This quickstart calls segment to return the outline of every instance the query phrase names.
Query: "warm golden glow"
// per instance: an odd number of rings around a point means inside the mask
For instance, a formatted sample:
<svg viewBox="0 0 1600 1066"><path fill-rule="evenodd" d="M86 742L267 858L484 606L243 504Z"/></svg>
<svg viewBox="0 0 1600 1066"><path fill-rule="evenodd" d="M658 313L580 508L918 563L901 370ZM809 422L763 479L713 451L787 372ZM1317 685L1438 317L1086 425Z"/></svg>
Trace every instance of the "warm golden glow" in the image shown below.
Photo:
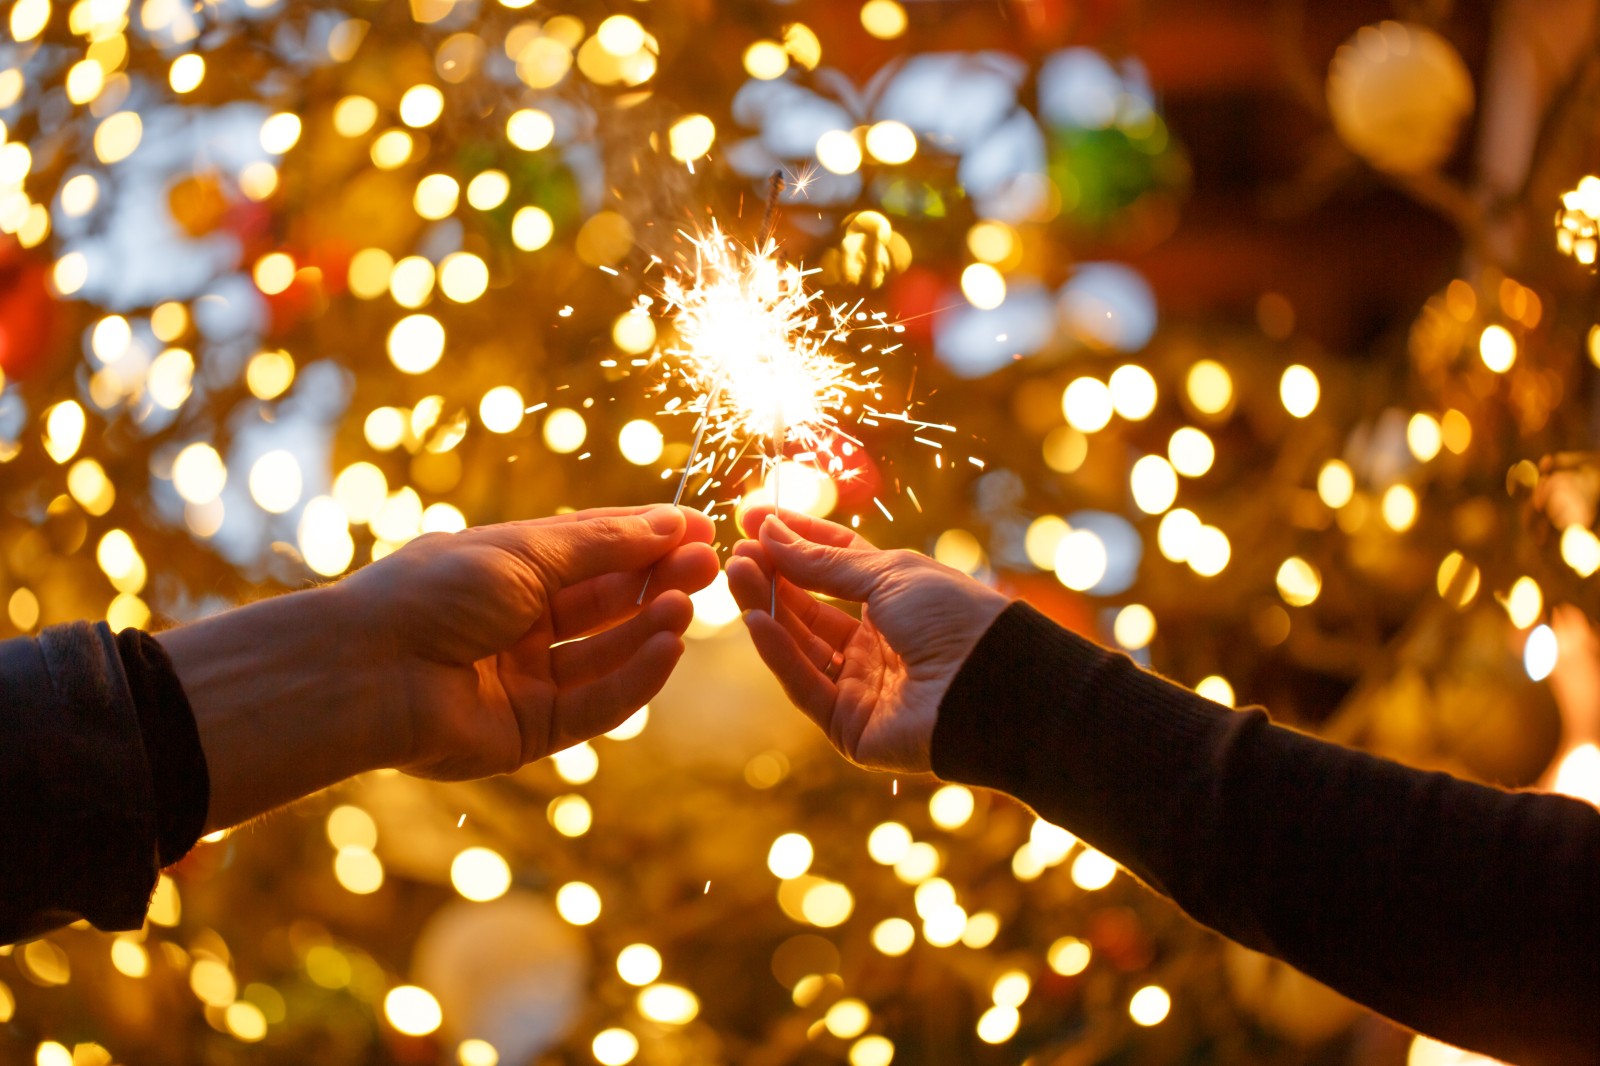
<svg viewBox="0 0 1600 1066"><path fill-rule="evenodd" d="M886 40L899 37L905 32L908 22L906 11L897 0L866 0L860 11L860 20L862 25L872 36Z"/></svg>
<svg viewBox="0 0 1600 1066"><path fill-rule="evenodd" d="M1159 515L1168 510L1175 502L1179 487L1177 473L1167 459L1154 455L1147 455L1136 461L1130 475L1131 490L1136 506L1146 514Z"/></svg>
<svg viewBox="0 0 1600 1066"><path fill-rule="evenodd" d="M1294 418L1305 418L1314 411L1320 399L1320 384L1314 372L1305 366L1296 364L1289 367L1283 372L1280 381L1280 398L1285 408Z"/></svg>
<svg viewBox="0 0 1600 1066"><path fill-rule="evenodd" d="M374 140L370 149L370 156L375 166L381 170L392 170L401 166L410 159L414 144L412 136L403 129L391 129L380 134Z"/></svg>
<svg viewBox="0 0 1600 1066"><path fill-rule="evenodd" d="M1173 432L1168 445L1168 458L1175 470L1182 476L1195 478L1205 475L1215 462L1215 447L1210 437L1201 430L1193 427L1183 427Z"/></svg>
<svg viewBox="0 0 1600 1066"><path fill-rule="evenodd" d="M1140 988L1131 998L1128 1009L1129 1015L1136 1024L1147 1027L1157 1025L1168 1016L1171 1006L1171 1000L1169 994L1159 986L1151 985Z"/></svg>
<svg viewBox="0 0 1600 1066"><path fill-rule="evenodd" d="M809 840L801 833L787 833L778 837L770 847L767 858L767 866L771 873L780 879L787 880L799 877L807 872L813 860L813 849Z"/></svg>
<svg viewBox="0 0 1600 1066"><path fill-rule="evenodd" d="M357 847L339 848L335 858L334 869L336 879L343 888L355 895L367 895L377 891L384 883L384 870L381 862L372 851Z"/></svg>
<svg viewBox="0 0 1600 1066"><path fill-rule="evenodd" d="M917 149L917 139L915 133L903 123L893 120L883 120L872 125L867 131L864 143L869 154L878 161L886 164L895 165L907 162L915 156Z"/></svg>
<svg viewBox="0 0 1600 1066"><path fill-rule="evenodd" d="M261 257L256 263L253 270L253 278L260 291L268 295L274 295L285 291L295 281L296 265L290 256L281 252L273 252Z"/></svg>
<svg viewBox="0 0 1600 1066"><path fill-rule="evenodd" d="M631 1031L620 1028L608 1028L596 1034L591 1044L591 1051L596 1061L601 1066L625 1066L633 1061L639 1050L639 1041Z"/></svg>
<svg viewBox="0 0 1600 1066"><path fill-rule="evenodd" d="M1517 342L1510 332L1504 327L1497 324L1485 328L1479 339L1479 350L1483 363L1491 370L1497 373L1503 373L1510 369L1517 357Z"/></svg>
<svg viewBox="0 0 1600 1066"><path fill-rule="evenodd" d="M512 875L508 862L497 852L487 847L469 847L458 853L451 863L450 874L452 884L463 897L474 902L486 902L503 896L511 887Z"/></svg>
<svg viewBox="0 0 1600 1066"><path fill-rule="evenodd" d="M558 777L569 784L576 785L586 784L594 778L598 771L599 765L598 754L593 745L587 742L581 742L556 753L550 757Z"/></svg>
<svg viewBox="0 0 1600 1066"><path fill-rule="evenodd" d="M602 906L601 898L593 887L583 882L576 881L561 885L556 894L556 908L561 917L573 925L582 926L591 924L600 917Z"/></svg>
<svg viewBox="0 0 1600 1066"><path fill-rule="evenodd" d="M500 1059L498 1050L490 1042L477 1038L470 1038L457 1045L456 1059L459 1066L499 1066Z"/></svg>
<svg viewBox="0 0 1600 1066"><path fill-rule="evenodd" d="M1088 944L1074 937L1061 937L1052 943L1047 953L1047 960L1051 969L1063 976L1075 976L1086 970L1093 955Z"/></svg>
<svg viewBox="0 0 1600 1066"><path fill-rule="evenodd" d="M1341 460L1335 459L1325 463L1319 472L1317 482L1318 495L1327 506L1336 510L1345 506L1350 502L1354 494L1354 476L1349 466Z"/></svg>
<svg viewBox="0 0 1600 1066"><path fill-rule="evenodd" d="M1000 1044L1009 1040L1015 1035L1020 1023L1020 1017L1016 1009L1012 1007L995 1005L989 1008L980 1017L977 1024L977 1034L982 1041L991 1044Z"/></svg>
<svg viewBox="0 0 1600 1066"><path fill-rule="evenodd" d="M553 220L549 214L540 207L531 206L519 209L513 219L512 230L513 243L522 251L535 251L547 245L553 236L554 230Z"/></svg>
<svg viewBox="0 0 1600 1066"><path fill-rule="evenodd" d="M65 400L50 407L45 414L43 443L47 454L56 464L63 464L75 455L82 441L87 425L87 419L83 407L74 400Z"/></svg>
<svg viewBox="0 0 1600 1066"><path fill-rule="evenodd" d="M1455 454L1464 454L1470 446L1472 439L1472 429L1471 422L1465 414L1455 409L1446 411L1441 421L1442 441L1445 447Z"/></svg>
<svg viewBox="0 0 1600 1066"><path fill-rule="evenodd" d="M868 852L873 861L885 866L893 866L904 858L912 845L913 839L908 829L898 822L886 822L878 824L869 834L867 844Z"/></svg>
<svg viewBox="0 0 1600 1066"><path fill-rule="evenodd" d="M253 355L246 367L246 384L253 395L262 400L274 399L286 392L294 380L295 374L294 360L287 352L280 350L265 350Z"/></svg>
<svg viewBox="0 0 1600 1066"><path fill-rule="evenodd" d="M1071 426L1058 426L1047 434L1043 443L1042 452L1045 463L1056 473L1071 474L1080 469L1088 454L1089 442L1085 433Z"/></svg>
<svg viewBox="0 0 1600 1066"><path fill-rule="evenodd" d="M640 1014L649 1019L663 1024L684 1025L693 1020L699 1012L698 998L686 988L670 984L653 984L641 990L636 999L636 1005Z"/></svg>
<svg viewBox="0 0 1600 1066"><path fill-rule="evenodd" d="M446 297L456 303L471 303L483 295L488 290L490 279L487 264L476 255L466 252L456 252L446 256L439 265L438 280L440 288Z"/></svg>
<svg viewBox="0 0 1600 1066"><path fill-rule="evenodd" d="M1148 417L1154 411L1158 398L1157 384L1153 376L1142 367L1134 364L1127 364L1117 368L1110 377L1108 385L1114 410L1120 416L1131 421L1140 421Z"/></svg>
<svg viewBox="0 0 1600 1066"><path fill-rule="evenodd" d="M670 153L674 159L686 163L691 163L705 156L715 144L716 128L711 119L701 114L691 114L677 120L670 129L668 139Z"/></svg>
<svg viewBox="0 0 1600 1066"><path fill-rule="evenodd" d="M481 211L488 211L500 206L507 199L510 189L509 177L502 171L497 169L489 169L481 172L472 178L467 187L466 198L470 206Z"/></svg>
<svg viewBox="0 0 1600 1066"><path fill-rule="evenodd" d="M136 150L141 142L143 130L141 117L135 112L125 111L110 115L99 124L94 135L95 153L102 163L113 164L127 158Z"/></svg>
<svg viewBox="0 0 1600 1066"><path fill-rule="evenodd" d="M789 54L782 45L774 41L764 40L755 42L748 46L743 56L743 67L752 78L760 80L773 80L783 75L789 64Z"/></svg>
<svg viewBox="0 0 1600 1066"><path fill-rule="evenodd" d="M508 385L494 386L484 394L479 405L479 417L486 428L495 433L504 434L514 432L523 422L525 405L522 395L513 387Z"/></svg>
<svg viewBox="0 0 1600 1066"><path fill-rule="evenodd" d="M1407 439L1408 447L1414 457L1420 462L1429 462L1438 455L1443 445L1443 432L1439 421L1429 414L1420 412L1410 418L1407 428Z"/></svg>
<svg viewBox="0 0 1600 1066"><path fill-rule="evenodd" d="M1062 403L1063 414L1071 427L1087 434L1097 432L1109 424L1114 408L1109 387L1097 379L1085 376L1074 380L1063 390Z"/></svg>
<svg viewBox="0 0 1600 1066"><path fill-rule="evenodd" d="M116 495L115 487L99 463L92 459L84 458L74 462L68 472L67 483L69 493L87 513L97 516L105 515L114 503Z"/></svg>
<svg viewBox="0 0 1600 1066"><path fill-rule="evenodd" d="M1280 595L1290 606L1305 606L1314 602L1321 592L1321 576L1314 566L1297 555L1283 561L1277 572L1276 583Z"/></svg>
<svg viewBox="0 0 1600 1066"><path fill-rule="evenodd" d="M1382 497L1380 509L1385 523L1396 532L1406 532L1415 522L1418 511L1418 501L1414 491L1408 485L1396 484L1387 489Z"/></svg>
<svg viewBox="0 0 1600 1066"><path fill-rule="evenodd" d="M263 455L252 465L248 479L248 487L253 500L264 510L274 514L287 513L299 500L304 486L299 462L293 454L285 450L273 450Z"/></svg>
<svg viewBox="0 0 1600 1066"><path fill-rule="evenodd" d="M1579 524L1571 524L1563 531L1560 543L1560 550L1564 562L1582 577L1588 578L1600 569L1600 539L1588 528Z"/></svg>
<svg viewBox="0 0 1600 1066"><path fill-rule="evenodd" d="M206 72L205 58L197 54L185 54L174 59L169 70L169 83L174 92L181 95L194 91L203 82Z"/></svg>
<svg viewBox="0 0 1600 1066"><path fill-rule="evenodd" d="M1542 592L1537 582L1532 577L1522 576L1517 579L1504 599L1503 603L1514 626L1521 629L1530 627L1536 623L1543 612L1544 601Z"/></svg>
<svg viewBox="0 0 1600 1066"><path fill-rule="evenodd" d="M1212 577L1221 573L1231 560L1231 544L1226 535L1218 528L1208 525L1200 525L1194 533L1186 561L1193 571L1204 577Z"/></svg>
<svg viewBox="0 0 1600 1066"><path fill-rule="evenodd" d="M895 1051L894 1044L887 1038L880 1035L873 1034L862 1037L851 1046L848 1056L849 1066L889 1066L893 1062Z"/></svg>
<svg viewBox="0 0 1600 1066"><path fill-rule="evenodd" d="M649 945L641 943L636 943L623 948L617 957L616 966L619 975L629 984L636 986L648 985L659 977L662 971L662 960L658 951Z"/></svg>
<svg viewBox="0 0 1600 1066"><path fill-rule="evenodd" d="M1104 543L1098 535L1087 529L1073 529L1061 539L1057 549L1054 568L1057 579L1068 588L1080 592L1089 591L1104 578L1109 563Z"/></svg>
<svg viewBox="0 0 1600 1066"><path fill-rule="evenodd" d="M971 790L961 785L953 784L942 786L930 797L929 804L930 818L936 826L947 831L958 830L969 822L975 810L975 798Z"/></svg>
<svg viewBox="0 0 1600 1066"><path fill-rule="evenodd" d="M437 365L443 354L445 339L444 329L436 319L426 314L413 314L401 319L390 331L387 342L388 355L396 368L407 374L422 374Z"/></svg>
<svg viewBox="0 0 1600 1066"><path fill-rule="evenodd" d="M418 986L402 985L391 989L385 996L383 1006L385 1017L397 1031L410 1036L425 1036L438 1029L443 1020L440 1005L432 994Z"/></svg>
<svg viewBox="0 0 1600 1066"><path fill-rule="evenodd" d="M261 147L269 154L283 155L293 148L300 138L302 127L301 120L297 115L287 112L280 112L266 119L261 126L259 137Z"/></svg>
<svg viewBox="0 0 1600 1066"><path fill-rule="evenodd" d="M905 954L915 943L915 929L910 922L900 918L890 918L879 922L871 931L871 941L875 949L886 956L897 957Z"/></svg>
<svg viewBox="0 0 1600 1066"><path fill-rule="evenodd" d="M1141 604L1131 604L1118 611L1113 624L1113 637L1121 647L1131 651L1142 649L1148 646L1155 636L1157 625L1155 616L1149 608Z"/></svg>
<svg viewBox="0 0 1600 1066"><path fill-rule="evenodd" d="M419 84L411 87L401 97L398 110L402 122L413 128L422 128L433 124L442 115L444 106L444 96L437 87L426 84Z"/></svg>
<svg viewBox="0 0 1600 1066"><path fill-rule="evenodd" d="M998 307L1005 301L1007 290L1005 278L989 263L977 262L968 265L961 274L961 287L964 297L975 307L982 310L990 310Z"/></svg>
<svg viewBox="0 0 1600 1066"><path fill-rule="evenodd" d="M1188 561L1198 541L1202 526L1195 513L1183 508L1177 508L1164 515L1158 527L1157 542L1161 554L1172 563L1183 563Z"/></svg>
<svg viewBox="0 0 1600 1066"><path fill-rule="evenodd" d="M507 137L511 144L524 151L537 151L549 145L554 138L555 128L553 120L548 113L537 109L523 109L515 112L508 118L506 127Z"/></svg>
<svg viewBox="0 0 1600 1066"><path fill-rule="evenodd" d="M981 544L970 532L960 529L951 529L942 533L935 543L933 555L936 561L967 574L976 574L984 565L985 557Z"/></svg>
<svg viewBox="0 0 1600 1066"><path fill-rule="evenodd" d="M1203 414L1219 415L1227 410L1233 402L1233 386L1231 374L1220 363L1207 359L1195 363L1189 370L1186 381L1187 394L1192 405Z"/></svg>
<svg viewBox="0 0 1600 1066"><path fill-rule="evenodd" d="M1225 706L1234 706L1236 697L1231 683L1225 678L1219 675L1210 675L1196 684L1195 690L1199 695Z"/></svg>
<svg viewBox="0 0 1600 1066"><path fill-rule="evenodd" d="M663 434L653 422L645 419L635 419L624 424L618 435L619 450L626 461L636 466L649 466L659 459L664 449L665 442Z"/></svg>
<svg viewBox="0 0 1600 1066"><path fill-rule="evenodd" d="M413 208L421 218L432 220L438 220L447 217L455 211L459 203L460 185L455 179L445 174L435 173L426 176L419 181L413 199Z"/></svg>
<svg viewBox="0 0 1600 1066"><path fill-rule="evenodd" d="M350 95L342 98L335 106L333 113L334 129L341 135L348 138L360 136L371 130L378 118L378 110L376 104L369 98L359 95Z"/></svg>
<svg viewBox="0 0 1600 1066"><path fill-rule="evenodd" d="M854 906L854 899L848 888L842 884L829 881L819 881L807 890L801 902L801 911L806 921L821 928L830 928L840 925L849 918Z"/></svg>
<svg viewBox="0 0 1600 1066"><path fill-rule="evenodd" d="M559 454L567 454L577 451L582 445L587 436L587 425L582 415L576 410L565 408L557 408L550 411L545 420L542 434L545 444L550 450Z"/></svg>
<svg viewBox="0 0 1600 1066"><path fill-rule="evenodd" d="M859 170L863 160L861 147L852 133L845 130L835 129L824 132L818 139L815 146L815 153L818 163L825 169L835 174L844 175L852 174Z"/></svg>

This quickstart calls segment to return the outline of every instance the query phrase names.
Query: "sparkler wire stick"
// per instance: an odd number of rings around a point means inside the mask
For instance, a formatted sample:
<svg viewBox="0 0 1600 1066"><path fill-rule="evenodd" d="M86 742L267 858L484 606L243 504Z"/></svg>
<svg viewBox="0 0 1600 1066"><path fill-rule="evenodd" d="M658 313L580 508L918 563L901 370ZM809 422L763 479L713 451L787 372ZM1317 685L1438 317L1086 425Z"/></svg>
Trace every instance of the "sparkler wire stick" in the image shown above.
<svg viewBox="0 0 1600 1066"><path fill-rule="evenodd" d="M761 229L761 238L758 250L763 250L774 240L778 216L779 202L784 186L784 178L781 170L775 170L769 177L769 192ZM773 444L773 508L776 515L779 508L780 470L782 459L782 445L786 430L783 421L781 393L775 388L776 409L774 417ZM779 578L775 568L771 582L769 616L776 620L777 597Z"/></svg>

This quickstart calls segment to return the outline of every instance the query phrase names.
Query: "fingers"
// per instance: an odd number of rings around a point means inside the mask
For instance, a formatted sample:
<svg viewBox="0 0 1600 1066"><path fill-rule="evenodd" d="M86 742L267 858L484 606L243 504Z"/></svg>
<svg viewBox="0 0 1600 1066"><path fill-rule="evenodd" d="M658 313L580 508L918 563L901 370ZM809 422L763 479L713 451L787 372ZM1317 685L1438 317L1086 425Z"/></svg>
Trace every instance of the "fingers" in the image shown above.
<svg viewBox="0 0 1600 1066"><path fill-rule="evenodd" d="M571 640L630 617L639 610L639 594L644 590L647 604L671 589L689 593L705 587L714 580L719 568L716 553L707 544L687 543L671 550L651 568L601 575L562 589L552 597L551 612L555 639Z"/></svg>
<svg viewBox="0 0 1600 1066"><path fill-rule="evenodd" d="M553 722L550 728L551 752L612 729L654 696L666 682L684 649L680 635L669 631L657 631L636 648L617 668L594 680L559 692L555 701ZM525 752L525 758L536 757L544 752Z"/></svg>
<svg viewBox="0 0 1600 1066"><path fill-rule="evenodd" d="M819 667L825 667L831 660L835 650L842 649L855 633L860 624L855 618L833 606L821 603L804 591L784 581L779 588L779 621L801 645ZM772 573L755 542L745 542L735 549L736 553L727 566L730 590L742 610L770 610ZM813 641L821 647L812 647Z"/></svg>
<svg viewBox="0 0 1600 1066"><path fill-rule="evenodd" d="M632 571L649 567L689 537L690 529L687 509L661 505L642 514L593 516L562 523L517 525L504 527L508 534L517 536L516 546L552 587L563 588L606 573Z"/></svg>
<svg viewBox="0 0 1600 1066"><path fill-rule="evenodd" d="M816 602L810 595L786 583L781 583L778 599L778 620L809 661L820 669L825 669L833 659L835 646L827 642L803 623L801 617L808 605L815 606ZM747 558L731 560L728 569L730 590L741 610L769 611L771 607L771 579Z"/></svg>
<svg viewBox="0 0 1600 1066"><path fill-rule="evenodd" d="M786 510L780 511L769 505L759 505L743 513L740 520L745 534L752 539L759 537L759 531L769 516L776 516L807 540L836 547L873 550L874 546L854 531L842 525L801 512Z"/></svg>
<svg viewBox="0 0 1600 1066"><path fill-rule="evenodd" d="M759 528L760 544L780 576L805 589L823 593L834 598L865 602L889 570L895 555L872 548L850 548L814 542L800 536L776 516L769 515Z"/></svg>
<svg viewBox="0 0 1600 1066"><path fill-rule="evenodd" d="M552 675L558 689L566 689L595 680L619 668L655 633L665 631L680 635L686 630L693 616L693 608L688 596L679 591L670 591L658 598L629 620L596 635L557 646L551 650Z"/></svg>
<svg viewBox="0 0 1600 1066"><path fill-rule="evenodd" d="M645 515L665 504L651 504L617 507L593 508L505 524L515 527L549 527L606 518L614 518ZM714 525L709 517L698 510L681 504L678 509L683 513L688 523L686 540L711 544L715 536Z"/></svg>
<svg viewBox="0 0 1600 1066"><path fill-rule="evenodd" d="M791 702L827 732L838 693L835 685L801 650L789 633L763 610L747 610L742 617L759 656L778 681Z"/></svg>

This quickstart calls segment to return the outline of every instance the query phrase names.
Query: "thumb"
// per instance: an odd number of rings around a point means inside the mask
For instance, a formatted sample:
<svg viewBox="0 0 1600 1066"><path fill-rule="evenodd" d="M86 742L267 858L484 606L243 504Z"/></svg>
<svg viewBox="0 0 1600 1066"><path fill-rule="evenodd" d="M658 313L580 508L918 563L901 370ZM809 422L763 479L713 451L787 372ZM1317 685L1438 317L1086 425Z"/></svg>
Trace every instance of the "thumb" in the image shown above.
<svg viewBox="0 0 1600 1066"><path fill-rule="evenodd" d="M867 601L888 571L891 554L883 551L846 548L816 543L802 538L774 514L759 527L760 543L778 574L797 586L839 599L861 602Z"/></svg>
<svg viewBox="0 0 1600 1066"><path fill-rule="evenodd" d="M685 515L675 506L662 506L638 515L599 515L557 525L524 527L523 553L560 588L608 573L639 570L653 564L683 540L687 525Z"/></svg>

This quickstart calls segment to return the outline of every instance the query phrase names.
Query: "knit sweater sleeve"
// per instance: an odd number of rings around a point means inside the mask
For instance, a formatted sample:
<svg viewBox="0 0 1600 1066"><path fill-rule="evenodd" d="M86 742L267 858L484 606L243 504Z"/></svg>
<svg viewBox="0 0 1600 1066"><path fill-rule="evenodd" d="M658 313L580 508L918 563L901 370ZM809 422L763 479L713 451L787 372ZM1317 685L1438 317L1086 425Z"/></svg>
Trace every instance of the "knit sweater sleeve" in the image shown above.
<svg viewBox="0 0 1600 1066"><path fill-rule="evenodd" d="M190 706L164 652L148 635L130 630L114 636L105 624L76 623L46 629L37 637L0 641L0 944L30 938L81 917L106 930L135 929L142 923L160 867L176 861L192 846L203 827L210 792L204 757Z"/></svg>
<svg viewBox="0 0 1600 1066"><path fill-rule="evenodd" d="M1008 792L1112 857L1206 925L1248 946L1273 954L1382 1014L1453 1044L1523 1064L1600 1062L1600 810L1564 796L1500 790L1407 767L1277 726L1260 710L1235 711L1213 703L1051 623L1027 605L1015 604L999 617L960 670L941 706L932 744L933 767L940 777Z"/></svg>

